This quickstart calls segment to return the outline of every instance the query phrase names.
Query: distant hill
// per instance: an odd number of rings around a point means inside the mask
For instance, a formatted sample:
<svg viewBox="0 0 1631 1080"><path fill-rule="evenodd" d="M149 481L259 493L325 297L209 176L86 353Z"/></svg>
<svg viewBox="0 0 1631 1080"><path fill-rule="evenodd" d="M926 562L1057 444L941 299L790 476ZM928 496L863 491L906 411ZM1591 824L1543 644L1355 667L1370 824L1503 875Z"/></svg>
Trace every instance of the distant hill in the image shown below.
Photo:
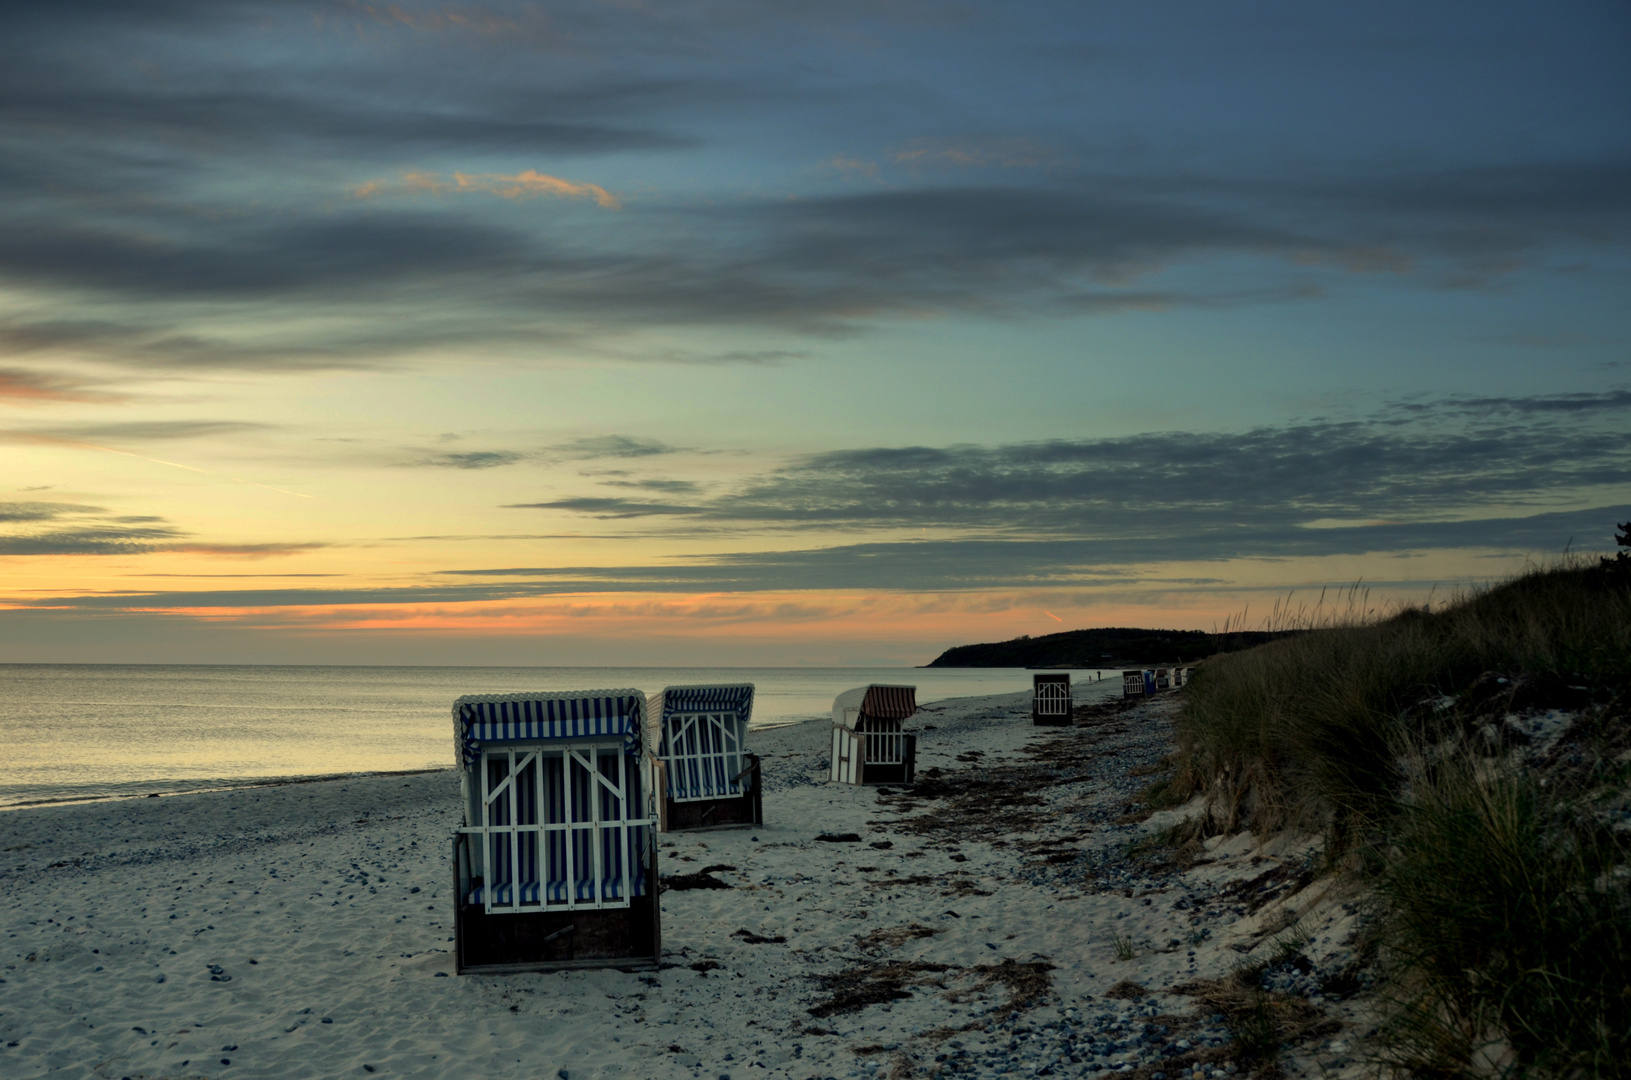
<svg viewBox="0 0 1631 1080"><path fill-rule="evenodd" d="M1096 628L1061 632L1037 637L1024 636L1004 642L966 645L948 648L927 667L1105 668L1159 664L1187 664L1214 654L1253 647L1300 631L1279 632L1251 631L1218 634L1196 631L1131 628Z"/></svg>

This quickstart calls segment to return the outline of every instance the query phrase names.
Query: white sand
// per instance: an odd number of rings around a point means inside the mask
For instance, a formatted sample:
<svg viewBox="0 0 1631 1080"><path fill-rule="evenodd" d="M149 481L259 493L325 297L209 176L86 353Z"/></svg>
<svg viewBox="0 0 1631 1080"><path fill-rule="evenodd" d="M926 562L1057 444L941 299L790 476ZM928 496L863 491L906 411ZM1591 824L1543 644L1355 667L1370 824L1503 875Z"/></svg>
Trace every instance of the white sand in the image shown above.
<svg viewBox="0 0 1631 1080"><path fill-rule="evenodd" d="M1155 703L1107 727L1086 761L1096 778L1042 790L1052 822L1030 834L992 828L964 838L926 837L891 827L902 815L881 805L877 791L825 784L828 725L816 722L753 735L765 760L764 827L661 837L664 875L727 863L728 890L668 891L662 900L666 969L641 975L613 971L453 977L449 840L458 823L456 774L374 777L205 794L23 810L0 814L0 881L5 942L0 954L0 1075L12 1080L47 1075L110 1077L294 1077L390 1075L481 1077L783 1077L1018 1073L1087 1076L1135 1062L1159 1070L1158 1043L1127 1040L1150 1015L1189 1010L1182 995L1131 1002L1102 996L1122 979L1157 990L1199 975L1221 975L1243 959L1231 944L1277 913L1273 905L1233 931L1227 906L1205 913L1219 882L1264 873L1241 852L1180 877L1155 878L1105 855L1148 827L1112 821L1144 781L1127 774L1169 750L1169 706ZM1025 746L1082 734L1029 725L1027 694L937 702L918 714L920 769L969 770L958 754L1010 761ZM814 976L887 960L950 965L944 971L908 972L905 999L818 1019L809 1011L827 999ZM976 969L1004 961L1053 963L1051 987L1041 1001L999 1024L1008 993ZM865 934L915 925L934 933L861 949ZM1084 855L1049 864L1034 852L1062 834ZM1208 1024L1183 1033L1197 1047L1222 1038L1221 1028ZM1109 681L1078 688L1078 698L1120 693ZM820 832L862 834L862 843L815 842ZM1116 938L1129 939L1143 956L1117 961ZM1189 955L1197 924L1216 928ZM748 944L741 931L786 942Z"/></svg>

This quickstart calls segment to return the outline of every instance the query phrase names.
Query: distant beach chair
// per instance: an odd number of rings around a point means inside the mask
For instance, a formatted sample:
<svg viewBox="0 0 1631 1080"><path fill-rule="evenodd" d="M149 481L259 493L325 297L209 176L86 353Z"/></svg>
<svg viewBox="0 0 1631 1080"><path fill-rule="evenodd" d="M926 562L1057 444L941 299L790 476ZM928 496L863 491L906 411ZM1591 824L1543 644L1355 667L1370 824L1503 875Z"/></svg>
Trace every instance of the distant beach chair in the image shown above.
<svg viewBox="0 0 1631 1080"><path fill-rule="evenodd" d="M759 757L744 750L755 689L751 683L726 685L669 686L650 700L647 712L650 744L656 756L657 789L661 794L659 819L662 832L759 825L763 820Z"/></svg>
<svg viewBox="0 0 1631 1080"><path fill-rule="evenodd" d="M464 825L454 836L456 970L459 974L535 971L590 967L655 968L661 955L653 790L643 738L646 701L640 690L624 689L464 696L453 704L456 755L460 768Z"/></svg>
<svg viewBox="0 0 1631 1080"><path fill-rule="evenodd" d="M1154 669L1146 669L1142 672L1144 681L1145 691L1146 695L1153 695L1157 689L1155 674Z"/></svg>
<svg viewBox="0 0 1631 1080"><path fill-rule="evenodd" d="M1169 669L1165 668L1159 668L1154 671L1155 681L1155 688L1158 692L1173 688Z"/></svg>
<svg viewBox="0 0 1631 1080"><path fill-rule="evenodd" d="M911 783L915 775L916 735L904 731L904 721L916 713L915 687L871 684L846 691L837 696L833 704L831 782L856 784Z"/></svg>
<svg viewBox="0 0 1631 1080"><path fill-rule="evenodd" d="M1066 673L1034 673L1033 678L1033 708L1032 713L1033 725L1068 725L1072 723L1073 709L1070 675Z"/></svg>
<svg viewBox="0 0 1631 1080"><path fill-rule="evenodd" d="M1124 697L1136 697L1145 695L1145 674L1142 670L1122 671L1124 691Z"/></svg>

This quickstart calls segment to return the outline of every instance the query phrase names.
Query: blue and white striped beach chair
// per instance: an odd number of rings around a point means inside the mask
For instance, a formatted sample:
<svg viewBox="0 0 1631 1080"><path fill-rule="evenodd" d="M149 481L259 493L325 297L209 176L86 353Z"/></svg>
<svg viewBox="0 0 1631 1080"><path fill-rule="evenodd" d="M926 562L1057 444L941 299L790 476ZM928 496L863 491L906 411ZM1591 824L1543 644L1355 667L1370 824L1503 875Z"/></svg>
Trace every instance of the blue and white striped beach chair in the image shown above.
<svg viewBox="0 0 1631 1080"><path fill-rule="evenodd" d="M460 971L509 971L658 961L659 943L652 785L644 741L645 697L637 689L466 696L455 702L453 712L465 821L455 838L458 965Z"/></svg>
<svg viewBox="0 0 1631 1080"><path fill-rule="evenodd" d="M745 750L754 694L752 683L669 686L650 700L648 712L649 740L656 754L662 831L751 826L763 823L759 758Z"/></svg>

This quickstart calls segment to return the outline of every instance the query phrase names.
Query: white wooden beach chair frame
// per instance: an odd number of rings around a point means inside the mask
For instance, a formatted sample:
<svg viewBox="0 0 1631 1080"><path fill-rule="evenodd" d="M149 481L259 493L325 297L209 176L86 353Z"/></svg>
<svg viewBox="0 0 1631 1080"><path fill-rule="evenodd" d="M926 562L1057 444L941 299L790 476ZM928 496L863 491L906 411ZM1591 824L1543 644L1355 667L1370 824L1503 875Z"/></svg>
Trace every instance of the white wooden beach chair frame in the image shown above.
<svg viewBox="0 0 1631 1080"><path fill-rule="evenodd" d="M833 763L830 780L854 784L861 783L866 766L902 766L908 759L907 744L911 736L904 731L904 722L899 720L872 718L846 711L847 724L835 725L833 729Z"/></svg>
<svg viewBox="0 0 1631 1080"><path fill-rule="evenodd" d="M739 797L744 792L743 781L750 770L744 766L743 723L734 711L677 712L663 718L662 745L665 751L662 756L667 797L676 802L690 802Z"/></svg>
<svg viewBox="0 0 1631 1080"><path fill-rule="evenodd" d="M877 765L902 765L906 759L906 736L902 721L890 719L863 718L857 721L854 730L865 742L865 762Z"/></svg>
<svg viewBox="0 0 1631 1080"><path fill-rule="evenodd" d="M1059 682L1045 682L1034 685L1034 706L1037 713L1043 716L1064 716L1070 713L1071 693L1068 684Z"/></svg>
<svg viewBox="0 0 1631 1080"><path fill-rule="evenodd" d="M479 775L483 824L457 830L480 841L483 909L488 914L628 908L635 880L643 880L649 835L637 831L658 824L651 815L630 816L632 771L643 766L625 753L621 740L600 740L574 744L511 744L482 750ZM579 863L585 851L590 856L588 898L580 898L580 883L586 878ZM580 787L587 781L587 816L578 819ZM558 792L551 788L551 763L560 763ZM558 858L565 877L548 876L550 864ZM542 820L558 805L561 821ZM615 776L609 776L602 765L615 760ZM550 896L555 880L561 881L562 894ZM521 875L529 864L536 876L529 880ZM621 882L614 895L608 895L611 882ZM619 865L606 865L608 850ZM609 817L602 814L608 804L616 813Z"/></svg>
<svg viewBox="0 0 1631 1080"><path fill-rule="evenodd" d="M864 743L851 723L835 724L832 730L832 751L830 773L830 781L858 785L865 763Z"/></svg>

